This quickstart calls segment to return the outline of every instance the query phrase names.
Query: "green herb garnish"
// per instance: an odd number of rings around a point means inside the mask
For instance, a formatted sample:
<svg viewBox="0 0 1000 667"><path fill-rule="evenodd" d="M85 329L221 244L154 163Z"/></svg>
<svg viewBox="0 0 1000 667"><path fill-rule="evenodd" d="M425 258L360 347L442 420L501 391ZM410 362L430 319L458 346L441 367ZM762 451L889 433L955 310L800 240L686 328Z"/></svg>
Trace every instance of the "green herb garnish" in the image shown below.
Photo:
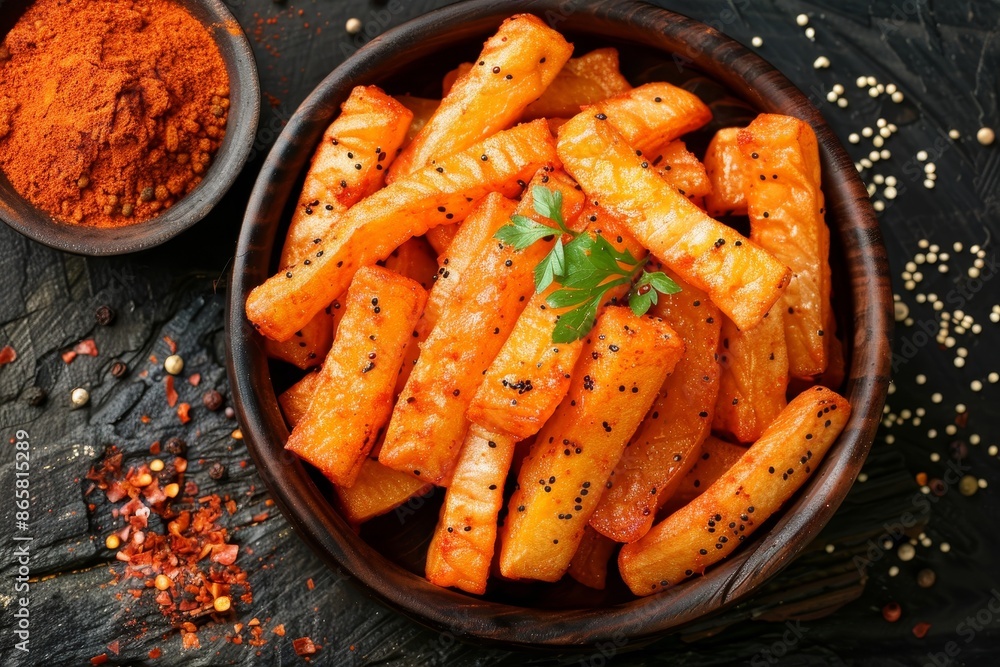
<svg viewBox="0 0 1000 667"><path fill-rule="evenodd" d="M494 237L520 250L544 238L557 237L552 249L535 267L534 274L536 293L541 293L554 282L562 287L546 297L546 303L553 308L573 307L561 315L553 331L553 343L568 343L583 338L593 327L599 307L610 289L635 282L626 297L633 312L639 317L658 301L658 293L673 294L682 291L678 284L662 272L643 271L648 259L637 260L629 251L619 251L599 233L575 232L567 228L562 213L562 193L540 186L532 188L533 208L540 215L555 223L555 227L518 215L511 216L511 222L498 230ZM567 243L562 243L563 234L573 238Z"/></svg>

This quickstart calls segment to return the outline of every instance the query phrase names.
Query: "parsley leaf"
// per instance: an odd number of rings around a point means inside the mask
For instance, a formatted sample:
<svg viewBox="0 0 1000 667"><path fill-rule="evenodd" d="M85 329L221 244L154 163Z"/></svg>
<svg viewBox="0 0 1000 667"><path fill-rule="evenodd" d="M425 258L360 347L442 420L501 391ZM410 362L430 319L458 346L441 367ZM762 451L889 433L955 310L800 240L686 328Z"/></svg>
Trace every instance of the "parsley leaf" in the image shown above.
<svg viewBox="0 0 1000 667"><path fill-rule="evenodd" d="M561 191L557 190L552 190L543 186L534 186L532 189L533 209L540 215L555 221L565 233L570 233L566 227L562 214L562 209L563 199Z"/></svg>
<svg viewBox="0 0 1000 667"><path fill-rule="evenodd" d="M558 231L549 226L544 225L524 216L514 215L511 219L511 223L503 226L495 233L495 238L519 250L526 248L538 240L554 234Z"/></svg>
<svg viewBox="0 0 1000 667"><path fill-rule="evenodd" d="M637 283L637 288L645 284L649 284L654 290L667 295L679 293L683 290L675 281L662 272L649 272L644 274Z"/></svg>
<svg viewBox="0 0 1000 667"><path fill-rule="evenodd" d="M681 288L677 283L662 272L644 272L633 287L628 300L630 307L637 316L642 316L648 311L650 307L658 303L658 293L673 294L680 292Z"/></svg>
<svg viewBox="0 0 1000 667"><path fill-rule="evenodd" d="M553 281L555 277L563 277L565 274L565 259L563 246L561 238L556 240L556 242L553 248L534 269L534 277L537 293L544 291Z"/></svg>
<svg viewBox="0 0 1000 667"><path fill-rule="evenodd" d="M652 305L657 304L657 292L651 289L644 293L636 293L631 296L628 301L630 307L635 315L640 317L646 313Z"/></svg>
<svg viewBox="0 0 1000 667"><path fill-rule="evenodd" d="M598 307L603 300L605 292L601 291L598 295L591 295L577 307L560 316L553 330L552 341L557 344L570 343L583 338L593 327L596 321Z"/></svg>
<svg viewBox="0 0 1000 667"><path fill-rule="evenodd" d="M630 283L630 279L626 277L622 277L608 282L602 282L599 286L599 290L591 289L575 289L571 288L558 290L550 294L546 300L546 304L554 308L559 308L582 303L595 293L599 291L604 292L621 285L625 285Z"/></svg>
<svg viewBox="0 0 1000 667"><path fill-rule="evenodd" d="M546 299L546 304L553 308L563 308L578 305L591 298L591 293L585 290L560 289L552 292Z"/></svg>
<svg viewBox="0 0 1000 667"><path fill-rule="evenodd" d="M534 185L531 193L534 212L556 223L558 228L537 222L525 216L513 215L510 223L497 230L495 237L518 250L526 248L539 240L557 237L552 248L533 270L536 293L541 293L553 284L561 286L546 297L546 303L552 308L568 308L557 320L552 336L553 343L569 343L583 338L593 328L599 308L613 288L635 283L629 291L628 302L636 316L644 315L658 300L658 294L673 294L681 291L679 285L662 272L647 272L643 270L647 259L638 259L627 249L619 250L599 233L575 232L567 227L562 213L563 199L561 191ZM563 244L563 234L573 238Z"/></svg>

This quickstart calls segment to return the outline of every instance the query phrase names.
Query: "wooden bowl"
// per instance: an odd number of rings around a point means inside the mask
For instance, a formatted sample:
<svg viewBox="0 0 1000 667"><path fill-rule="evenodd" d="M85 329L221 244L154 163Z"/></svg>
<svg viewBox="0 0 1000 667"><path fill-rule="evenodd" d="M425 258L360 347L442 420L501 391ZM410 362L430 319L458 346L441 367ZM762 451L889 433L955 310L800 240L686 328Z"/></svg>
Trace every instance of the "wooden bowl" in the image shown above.
<svg viewBox="0 0 1000 667"><path fill-rule="evenodd" d="M332 566L344 569L376 597L421 623L456 636L511 647L569 647L611 641L620 649L624 638L632 648L743 598L781 570L818 534L847 494L869 450L879 422L889 380L892 319L892 303L885 250L867 192L846 152L816 109L782 74L738 43L694 20L636 1L609 0L573 3L572 13L564 0L468 1L427 14L378 37L330 74L296 111L267 158L250 198L233 266L227 319L228 369L246 442L272 495L297 532ZM483 597L435 587L422 578L422 559L442 494L411 502L404 510L365 524L359 535L352 530L330 502L329 484L282 447L289 434L277 403L273 384L288 385L281 367L268 365L263 343L243 314L247 294L275 271L276 252L309 159L321 135L354 85L381 84L391 93L424 92L439 84L441 74L477 53L482 42L508 15L528 11L544 18L581 48L609 44L621 48L623 67L633 58L656 58L661 64L657 75L696 68L756 110L789 114L807 120L816 131L822 155L828 221L832 230L838 313L850 359L850 377L845 390L855 412L816 474L789 504L732 557L695 579L655 595L636 600L616 581L603 593L585 590L567 578L555 585L496 583Z"/></svg>
<svg viewBox="0 0 1000 667"><path fill-rule="evenodd" d="M202 220L229 189L242 169L252 149L259 117L260 93L256 64L247 38L222 0L177 0L181 5L206 27L218 47L229 77L230 103L226 134L202 181L194 190L156 217L130 225L116 228L99 228L60 222L22 197L0 170L0 219L17 231L45 245L72 253L95 256L118 255L147 249L163 243ZM6 35L30 4L30 0L13 0L0 19L0 35Z"/></svg>

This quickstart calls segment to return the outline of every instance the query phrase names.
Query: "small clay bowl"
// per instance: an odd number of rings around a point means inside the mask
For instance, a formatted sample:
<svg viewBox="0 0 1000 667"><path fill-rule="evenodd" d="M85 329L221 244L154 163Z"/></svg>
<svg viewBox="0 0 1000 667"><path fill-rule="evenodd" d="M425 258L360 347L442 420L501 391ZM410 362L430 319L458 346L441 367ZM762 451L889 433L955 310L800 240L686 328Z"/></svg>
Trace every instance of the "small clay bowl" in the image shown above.
<svg viewBox="0 0 1000 667"><path fill-rule="evenodd" d="M229 77L230 103L226 134L202 181L194 190L156 217L130 225L116 228L100 228L61 222L29 202L15 190L5 175L0 170L0 220L31 239L54 248L81 255L106 256L135 252L159 245L179 234L204 218L230 188L247 160L252 148L258 124L260 97L257 67L247 38L222 0L175 0L207 28L218 47ZM12 0L12 8L5 7L0 23L0 35L6 35L31 3L27 0Z"/></svg>
<svg viewBox="0 0 1000 667"><path fill-rule="evenodd" d="M471 0L424 15L378 37L330 74L299 107L268 156L249 201L233 266L227 318L228 371L246 443L272 495L299 535L331 566L346 571L368 592L411 618L452 636L507 647L562 649L613 642L617 650L636 647L747 597L791 562L818 534L848 493L872 444L889 383L892 324L892 301L885 250L870 200L849 156L815 107L776 69L732 39L689 18L633 0L596 0L568 3L563 0ZM475 57L482 42L508 15L529 11L545 19L577 45L577 54L599 46L618 46L624 68L634 59L654 57L661 61L657 76L694 68L750 110L783 113L803 118L815 129L821 149L840 331L849 357L849 378L842 389L854 408L850 421L816 473L790 502L729 559L674 588L637 600L611 571L607 590L597 593L566 579L554 585L493 581L483 597L436 587L421 577L426 546L443 493L414 501L353 531L332 504L329 483L282 448L289 434L275 394L294 379L266 358L263 341L246 319L243 306L249 292L276 270L276 257L302 177L320 137L354 86L378 83L391 93L440 94L440 76L463 60Z"/></svg>

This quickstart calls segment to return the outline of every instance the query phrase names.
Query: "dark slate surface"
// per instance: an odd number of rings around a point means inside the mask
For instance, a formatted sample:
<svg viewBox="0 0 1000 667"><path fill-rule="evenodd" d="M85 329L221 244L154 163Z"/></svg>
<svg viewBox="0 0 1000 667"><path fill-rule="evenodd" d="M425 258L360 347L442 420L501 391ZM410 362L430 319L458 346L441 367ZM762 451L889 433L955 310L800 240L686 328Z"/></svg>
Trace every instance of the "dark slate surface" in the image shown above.
<svg viewBox="0 0 1000 667"><path fill-rule="evenodd" d="M23 428L31 441L31 524L26 533L14 530L14 448L0 447L0 607L0 660L3 664L81 665L119 640L118 664L296 664L291 639L307 635L322 647L312 662L325 665L714 664L854 665L993 664L998 654L999 591L996 460L986 449L1000 439L995 389L987 373L1000 370L997 328L987 317L997 299L995 235L1000 231L1000 147L982 148L973 138L981 124L1000 125L997 109L1000 4L995 2L853 0L818 2L791 0L659 0L663 5L712 23L748 45L755 34L765 39L759 51L811 95L843 138L883 116L901 128L887 144L894 156L870 172L897 176L899 194L882 216L896 278L925 238L953 255L948 273L921 266L925 278L914 293L897 287L916 322L900 328L893 412L927 410L920 423L884 428L860 482L819 542L752 602L637 652L624 643L573 656L528 656L477 648L428 631L369 600L342 575L326 569L297 539L277 511L255 523L268 498L241 442L230 437L236 423L201 407L200 396L209 387L227 394L222 348L223 282L249 187L271 141L306 93L347 55L380 31L444 3L429 0L369 2L234 0L229 4L252 39L267 96L253 159L237 185L210 218L180 238L153 251L118 259L85 259L50 251L0 227L0 345L13 344L20 358L0 371L0 427L5 443ZM239 562L250 571L255 602L238 610L232 622L260 619L268 641L263 647L231 644L232 626L210 625L200 631L202 649L181 653L180 638L147 597L138 602L115 598L125 587L111 584L112 555L103 547L104 536L117 524L98 493L85 499L85 473L108 443L116 443L132 462L147 461L150 442L179 434L191 444L190 476L204 493L229 494L239 511L223 520L242 549ZM944 350L918 332L937 321L929 304L916 302L918 291L938 294L949 310L962 309L983 325L983 334L955 336L970 354L964 369L953 366L954 350ZM14 651L14 534L31 534L31 653ZM190 372L203 375L198 389L179 381L180 399L192 402L194 420L184 427L165 405L162 370L148 359L168 354L164 336L177 340ZM943 478L953 439L969 443L963 470L994 484L968 498L952 487L941 497L921 494L912 480L917 472ZM932 543L908 563L879 547L881 533L907 511L914 511ZM853 83L858 74L897 84L908 97L903 104L871 99ZM954 241L985 246L986 257L980 280L967 278L974 256L950 250ZM80 340L95 337L100 354L65 364L59 354ZM922 148L932 154L939 176L935 190L924 190L921 165L913 156ZM34 384L51 395L45 407L30 407L19 397ZM842 110L824 100L834 83L845 85L851 106ZM70 411L68 394L75 386L90 388L90 406ZM108 303L119 312L112 327L95 326L94 309ZM884 622L879 609L890 600L900 601L904 615L895 625ZM362 19L371 32L350 38L342 28L351 15ZM809 14L817 39L810 43L794 20L800 11ZM938 574L933 588L918 588L915 573L928 566ZM131 374L116 381L107 372L115 358L128 362ZM206 471L216 460L227 464L229 479L213 482ZM944 432L956 420L956 403L968 406L954 437ZM920 620L932 624L924 640L913 637L912 626ZM856 554L875 561L864 577L856 568ZM833 62L829 69L815 70L811 63L822 54ZM164 651L159 661L145 657L154 646ZM279 622L287 629L283 639L270 632ZM952 126L963 134L957 142L946 137ZM976 394L969 385L978 378L986 387ZM857 159L871 150L848 146ZM935 390L944 396L940 405L929 400Z"/></svg>

